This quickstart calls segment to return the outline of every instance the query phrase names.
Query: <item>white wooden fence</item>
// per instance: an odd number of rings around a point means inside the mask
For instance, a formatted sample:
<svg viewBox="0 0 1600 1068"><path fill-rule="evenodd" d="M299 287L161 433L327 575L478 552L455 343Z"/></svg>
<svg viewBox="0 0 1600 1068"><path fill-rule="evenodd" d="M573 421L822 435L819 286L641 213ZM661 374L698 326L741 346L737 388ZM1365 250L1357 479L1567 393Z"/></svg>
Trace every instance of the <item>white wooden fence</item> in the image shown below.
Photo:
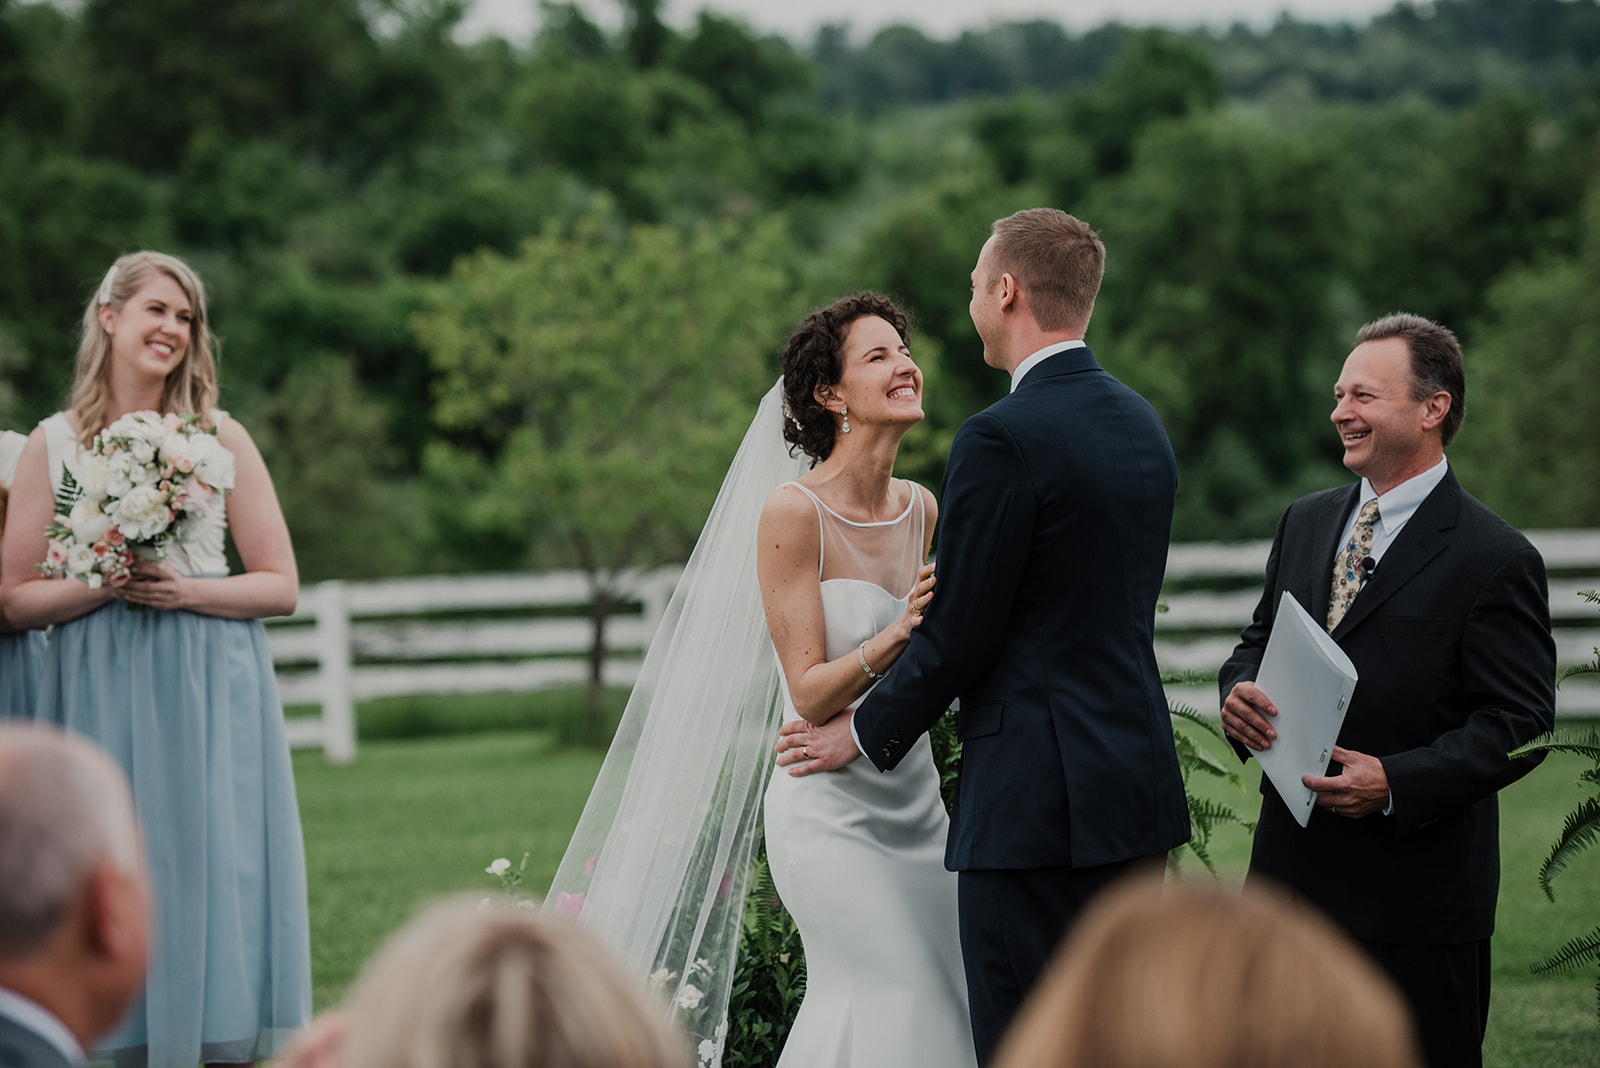
<svg viewBox="0 0 1600 1068"><path fill-rule="evenodd" d="M529 691L581 684L588 678L590 588L581 572L444 576L356 582L329 581L303 588L295 615L270 621L269 636L284 704L318 706L319 714L289 720L290 744L322 747L331 762L348 763L356 754L355 702L402 695ZM1259 597L1269 542L1174 544L1168 560L1166 612L1157 617L1157 655L1164 667L1214 672L1230 654ZM1600 611L1579 596L1578 590L1600 588L1600 530L1530 533L1546 561L1559 664L1587 663L1600 643ZM608 685L631 686L681 569L669 567L627 574L619 583L621 607L607 622L603 678ZM1558 715L1600 715L1600 682L1574 678L1558 690ZM1209 685L1169 687L1169 697L1212 715L1217 712L1217 688Z"/></svg>
<svg viewBox="0 0 1600 1068"><path fill-rule="evenodd" d="M1232 652L1242 628L1249 622L1259 598L1270 541L1247 542L1174 544L1170 550L1166 579L1169 590L1163 597L1170 610L1157 616L1157 657L1164 668L1215 672ZM1600 588L1600 530L1529 531L1528 536L1542 554L1549 577L1549 598L1558 665L1564 667L1593 661L1600 638L1600 608L1580 596L1580 591ZM1567 680L1557 692L1557 716L1600 716L1600 684L1592 676ZM1219 708L1216 684L1168 687L1168 697L1215 716ZM1230 588L1219 590L1184 588L1202 581Z"/></svg>
<svg viewBox="0 0 1600 1068"><path fill-rule="evenodd" d="M329 581L302 588L295 614L269 621L269 640L284 704L320 706L320 715L290 718L287 725L290 745L322 747L331 763L348 763L356 751L355 702L402 695L531 691L586 682L592 630L587 614L591 593L586 576L577 572L539 573L425 577L357 582ZM617 584L621 606L606 623L607 650L602 676L607 685L631 686L681 570L675 567L628 573Z"/></svg>

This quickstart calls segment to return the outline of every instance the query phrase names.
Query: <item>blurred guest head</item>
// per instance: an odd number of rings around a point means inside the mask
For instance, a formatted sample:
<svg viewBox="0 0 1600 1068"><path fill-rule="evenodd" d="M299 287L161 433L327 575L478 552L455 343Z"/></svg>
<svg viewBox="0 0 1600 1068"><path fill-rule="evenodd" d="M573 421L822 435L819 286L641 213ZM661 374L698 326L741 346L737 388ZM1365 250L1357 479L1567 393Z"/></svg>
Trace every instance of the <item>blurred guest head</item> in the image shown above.
<svg viewBox="0 0 1600 1068"><path fill-rule="evenodd" d="M594 940L578 928L541 919L531 910L482 906L471 900L452 898L430 908L394 936L368 964L345 1005L338 1061L348 1068L686 1068L688 1046L667 1024L665 1007L650 1003L640 983L630 980ZM308 1057L296 1065L320 1063Z"/></svg>
<svg viewBox="0 0 1600 1068"><path fill-rule="evenodd" d="M1057 954L1047 979L1036 988L1001 1049L995 1068L1277 1068L1291 1064L1301 1068L1419 1068L1420 1062L1408 1012L1392 983L1328 920L1277 892L1253 885L1241 894L1215 887L1138 883L1115 888L1085 912Z"/></svg>
<svg viewBox="0 0 1600 1068"><path fill-rule="evenodd" d="M84 739L42 725L0 724L0 988L45 1010L85 1048L115 1026L143 984L149 945L149 896L131 795L122 771L100 750Z"/></svg>

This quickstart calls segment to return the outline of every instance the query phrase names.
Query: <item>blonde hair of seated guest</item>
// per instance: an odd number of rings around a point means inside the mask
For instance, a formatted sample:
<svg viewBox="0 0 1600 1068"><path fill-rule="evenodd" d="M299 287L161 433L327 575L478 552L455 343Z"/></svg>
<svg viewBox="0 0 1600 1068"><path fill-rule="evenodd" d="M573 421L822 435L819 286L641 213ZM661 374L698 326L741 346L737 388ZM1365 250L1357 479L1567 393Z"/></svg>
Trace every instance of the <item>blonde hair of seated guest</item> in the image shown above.
<svg viewBox="0 0 1600 1068"><path fill-rule="evenodd" d="M1350 1068L1420 1068L1421 1061L1407 1006L1389 978L1325 917L1279 892L1254 886L1241 893L1205 885L1131 883L1111 890L1083 914L1015 1022L997 1056L994 1068Z"/></svg>

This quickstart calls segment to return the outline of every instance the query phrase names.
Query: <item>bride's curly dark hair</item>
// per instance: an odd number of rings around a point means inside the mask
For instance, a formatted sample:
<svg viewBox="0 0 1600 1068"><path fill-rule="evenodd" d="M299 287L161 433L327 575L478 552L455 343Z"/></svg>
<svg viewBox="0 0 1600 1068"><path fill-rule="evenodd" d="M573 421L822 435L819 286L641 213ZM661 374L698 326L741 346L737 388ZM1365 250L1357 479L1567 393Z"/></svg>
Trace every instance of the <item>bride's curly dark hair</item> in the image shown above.
<svg viewBox="0 0 1600 1068"><path fill-rule="evenodd" d="M872 291L861 291L846 296L810 313L791 334L782 356L783 391L785 403L784 439L813 458L813 464L823 461L831 454L838 430L834 415L815 399L816 386L837 384L843 374L842 347L848 328L859 319L876 316L895 328L903 341L909 343L910 322L907 314L888 298Z"/></svg>

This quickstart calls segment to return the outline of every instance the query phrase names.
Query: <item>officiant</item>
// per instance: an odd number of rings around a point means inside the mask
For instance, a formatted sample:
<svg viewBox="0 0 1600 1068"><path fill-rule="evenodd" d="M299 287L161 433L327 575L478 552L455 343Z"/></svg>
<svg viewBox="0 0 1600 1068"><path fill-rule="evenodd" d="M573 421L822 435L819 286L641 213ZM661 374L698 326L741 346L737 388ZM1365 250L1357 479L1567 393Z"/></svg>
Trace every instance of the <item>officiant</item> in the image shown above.
<svg viewBox="0 0 1600 1068"><path fill-rule="evenodd" d="M1351 659L1360 676L1326 774L1304 777L1318 804L1303 830L1267 781L1247 878L1277 880L1320 907L1349 932L1394 979L1411 1004L1426 1057L1432 1068L1478 1066L1489 1008L1490 952L1499 877L1497 791L1533 769L1538 759L1507 760L1506 753L1553 725L1555 657L1543 560L1527 539L1461 488L1444 454L1465 419L1465 383L1460 346L1450 330L1419 316L1401 313L1362 326L1334 389L1333 422L1344 449L1344 464L1361 481L1300 498L1282 516L1269 557L1262 599L1220 677L1223 726L1243 759L1272 745L1277 708L1254 683L1284 590L1316 617L1325 613L1329 634Z"/></svg>

